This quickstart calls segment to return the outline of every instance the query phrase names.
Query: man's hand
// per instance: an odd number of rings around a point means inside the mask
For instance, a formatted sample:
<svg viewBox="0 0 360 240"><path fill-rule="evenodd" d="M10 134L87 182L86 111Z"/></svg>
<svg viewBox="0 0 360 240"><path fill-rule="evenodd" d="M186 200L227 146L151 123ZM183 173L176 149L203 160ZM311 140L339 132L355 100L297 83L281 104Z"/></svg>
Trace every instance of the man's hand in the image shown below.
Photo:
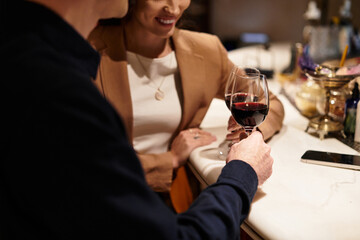
<svg viewBox="0 0 360 240"><path fill-rule="evenodd" d="M270 154L271 149L269 145L264 142L263 137L261 133L255 130L250 136L245 139L241 140L239 143L235 143L231 148L227 158L227 162L234 160L241 160L249 164L255 171L257 175L258 179L259 185L261 185L271 176L272 172L273 159Z"/></svg>

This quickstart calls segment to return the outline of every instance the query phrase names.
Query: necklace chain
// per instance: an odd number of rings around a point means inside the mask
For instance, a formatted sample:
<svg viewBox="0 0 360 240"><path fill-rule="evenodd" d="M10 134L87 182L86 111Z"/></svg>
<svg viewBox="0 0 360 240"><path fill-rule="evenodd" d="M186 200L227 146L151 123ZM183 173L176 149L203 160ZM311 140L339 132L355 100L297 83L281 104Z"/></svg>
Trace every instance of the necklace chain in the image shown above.
<svg viewBox="0 0 360 240"><path fill-rule="evenodd" d="M161 101L165 98L165 94L161 89L162 86L166 77L166 74L162 79L158 87L155 86L154 88L156 89L155 94L154 96L157 101ZM137 53L136 55L135 53L137 60L142 68L142 69L144 72L144 73L150 81L152 83L155 85L155 83L149 74L139 57ZM170 63L169 67L173 66L172 65L173 56L171 55Z"/></svg>

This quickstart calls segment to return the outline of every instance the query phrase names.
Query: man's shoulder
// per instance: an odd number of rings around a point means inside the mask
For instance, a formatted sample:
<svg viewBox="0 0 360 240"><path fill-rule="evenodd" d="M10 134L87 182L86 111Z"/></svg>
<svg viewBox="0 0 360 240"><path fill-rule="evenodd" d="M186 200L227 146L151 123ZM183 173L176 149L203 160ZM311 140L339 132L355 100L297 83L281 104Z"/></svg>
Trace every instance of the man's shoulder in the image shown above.
<svg viewBox="0 0 360 240"><path fill-rule="evenodd" d="M60 55L45 42L40 38L42 37L29 33L19 35L11 38L7 41L1 44L0 54L7 60L5 64L9 67L24 67L29 66L32 68L40 68L45 69L44 65L50 64L52 59L56 58L60 58ZM43 62L40 65L39 62Z"/></svg>
<svg viewBox="0 0 360 240"><path fill-rule="evenodd" d="M43 96L45 95L50 96L55 93L59 92L59 86L65 87L77 85L80 81L84 83L90 82L90 77L84 70L77 67L79 64L65 53L61 53L50 45L40 37L32 34L28 34L13 38L12 40L1 45L0 53L6 60L2 67L4 67L3 76L8 80L4 82L3 87L11 92L15 89L23 96L30 94Z"/></svg>

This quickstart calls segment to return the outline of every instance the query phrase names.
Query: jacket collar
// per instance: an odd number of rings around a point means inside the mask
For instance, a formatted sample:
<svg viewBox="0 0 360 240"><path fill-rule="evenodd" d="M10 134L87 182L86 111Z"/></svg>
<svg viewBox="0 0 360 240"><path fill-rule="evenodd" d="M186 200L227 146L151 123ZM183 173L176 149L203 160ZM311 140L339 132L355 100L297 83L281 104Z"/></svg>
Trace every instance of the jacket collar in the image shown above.
<svg viewBox="0 0 360 240"><path fill-rule="evenodd" d="M121 116L122 117L130 140L132 139L133 117L133 112L131 102L131 98L130 87L128 77L126 54L124 39L123 27L120 25L114 25L112 26L99 26L93 31L89 37L90 42L99 52L101 56L101 59L98 76L98 80L100 83L102 93L112 104Z"/></svg>
<svg viewBox="0 0 360 240"><path fill-rule="evenodd" d="M173 41L174 45L181 78L182 92L182 110L183 108L182 118L181 122L179 126L179 130L184 129L189 127L188 125L191 121L191 119L195 114L198 108L193 105L201 104L202 100L202 91L198 91L203 88L207 86L199 86L199 84L203 83L206 76L204 62L204 57L199 53L197 48L194 43L189 39L182 36L179 29L176 30L173 36Z"/></svg>

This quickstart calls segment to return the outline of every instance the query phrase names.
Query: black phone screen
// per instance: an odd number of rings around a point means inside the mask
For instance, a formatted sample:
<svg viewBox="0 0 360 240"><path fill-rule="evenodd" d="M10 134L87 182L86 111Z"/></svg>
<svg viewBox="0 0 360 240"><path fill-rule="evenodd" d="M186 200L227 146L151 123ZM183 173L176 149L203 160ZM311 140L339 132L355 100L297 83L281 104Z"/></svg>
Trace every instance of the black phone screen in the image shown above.
<svg viewBox="0 0 360 240"><path fill-rule="evenodd" d="M305 152L301 158L303 162L307 162L316 164L332 166L339 167L355 169L359 169L360 171L360 156L347 154L341 154L337 153L327 152L309 150Z"/></svg>

